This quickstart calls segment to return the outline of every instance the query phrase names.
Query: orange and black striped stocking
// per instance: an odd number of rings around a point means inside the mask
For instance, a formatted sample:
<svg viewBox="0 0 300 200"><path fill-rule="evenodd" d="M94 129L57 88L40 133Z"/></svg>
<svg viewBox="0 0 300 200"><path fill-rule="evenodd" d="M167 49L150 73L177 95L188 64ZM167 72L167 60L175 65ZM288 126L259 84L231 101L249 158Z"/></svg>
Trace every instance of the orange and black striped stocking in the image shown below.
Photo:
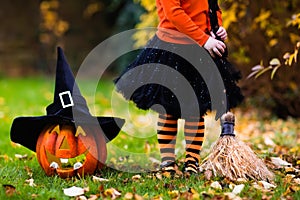
<svg viewBox="0 0 300 200"><path fill-rule="evenodd" d="M193 118L185 119L184 134L185 134L186 146L186 158L185 162L192 161L200 162L200 153L202 146L204 138L204 133L205 129L204 118L202 115L200 118Z"/></svg>
<svg viewBox="0 0 300 200"><path fill-rule="evenodd" d="M166 164L168 163L175 162L175 149L177 130L177 124L178 118L176 118L171 115L163 115L159 114L157 132L158 142L160 150L162 162L162 164Z"/></svg>

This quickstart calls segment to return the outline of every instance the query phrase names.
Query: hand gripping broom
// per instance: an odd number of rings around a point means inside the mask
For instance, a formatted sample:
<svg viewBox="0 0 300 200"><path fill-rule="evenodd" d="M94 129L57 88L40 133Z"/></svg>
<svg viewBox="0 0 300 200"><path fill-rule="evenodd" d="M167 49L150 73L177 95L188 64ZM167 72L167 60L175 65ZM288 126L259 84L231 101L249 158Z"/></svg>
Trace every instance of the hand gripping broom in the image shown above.
<svg viewBox="0 0 300 200"><path fill-rule="evenodd" d="M236 138L234 133L235 117L232 113L228 112L221 117L221 125L222 129L220 137L217 141L212 148L210 155L204 159L200 167L200 171L211 171L214 176L220 176L228 178L233 181L240 179L249 180L249 179L258 180L270 181L274 179L273 173L269 171L264 162L259 158L256 155L251 149L251 148L241 141Z"/></svg>

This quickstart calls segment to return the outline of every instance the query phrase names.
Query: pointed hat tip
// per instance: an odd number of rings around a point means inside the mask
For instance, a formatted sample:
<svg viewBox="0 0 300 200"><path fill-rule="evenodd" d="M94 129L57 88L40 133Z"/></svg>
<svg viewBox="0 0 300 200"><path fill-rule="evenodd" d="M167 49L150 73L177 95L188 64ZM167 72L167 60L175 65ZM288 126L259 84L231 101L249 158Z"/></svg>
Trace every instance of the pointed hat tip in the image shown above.
<svg viewBox="0 0 300 200"><path fill-rule="evenodd" d="M60 59L64 59L65 55L64 57L64 53L61 47L59 46L57 47L57 51L58 61Z"/></svg>

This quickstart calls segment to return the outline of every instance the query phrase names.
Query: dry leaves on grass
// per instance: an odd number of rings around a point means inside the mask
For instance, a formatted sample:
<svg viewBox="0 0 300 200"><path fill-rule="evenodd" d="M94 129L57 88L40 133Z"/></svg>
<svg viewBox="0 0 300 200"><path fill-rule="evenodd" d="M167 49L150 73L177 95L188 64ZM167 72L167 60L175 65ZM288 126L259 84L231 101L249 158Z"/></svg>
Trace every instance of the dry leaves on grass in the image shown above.
<svg viewBox="0 0 300 200"><path fill-rule="evenodd" d="M100 191L100 196L104 198L116 199L120 197L121 197L122 194L117 189L113 188L109 188L105 190L101 192Z"/></svg>
<svg viewBox="0 0 300 200"><path fill-rule="evenodd" d="M87 187L86 189L84 188L73 186L72 187L63 189L63 191L66 196L73 197L84 195L86 191L88 191Z"/></svg>
<svg viewBox="0 0 300 200"><path fill-rule="evenodd" d="M95 176L92 177L93 182L107 182L110 180L107 179Z"/></svg>
<svg viewBox="0 0 300 200"><path fill-rule="evenodd" d="M4 184L3 187L4 187L6 196L10 197L11 196L17 193L16 190L16 188L12 185Z"/></svg>

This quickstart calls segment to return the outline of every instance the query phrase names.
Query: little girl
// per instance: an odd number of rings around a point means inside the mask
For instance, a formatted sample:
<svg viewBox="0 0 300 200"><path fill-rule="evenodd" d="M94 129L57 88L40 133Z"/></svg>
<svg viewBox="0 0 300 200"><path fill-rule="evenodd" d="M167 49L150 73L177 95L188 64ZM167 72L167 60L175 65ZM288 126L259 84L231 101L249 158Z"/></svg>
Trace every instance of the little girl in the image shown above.
<svg viewBox="0 0 300 200"><path fill-rule="evenodd" d="M159 114L158 118L157 135L161 156L161 170L175 173L175 146L178 127L178 119L185 119L184 131L186 144L186 154L185 163L183 171L187 173L198 173L198 164L200 160L200 152L203 142L205 129L204 116L207 111L211 110L211 101L209 92L206 84L202 77L195 69L192 64L174 52L192 51L198 47L204 47L211 56L215 64L218 68L224 82L225 90L227 101L226 111L236 106L242 101L243 97L236 83L240 77L224 56L226 50L226 46L223 41L227 38L227 32L222 26L221 11L216 0L212 0L209 5L208 0L156 0L157 11L159 19L158 31L139 55L123 72L115 81L116 87L118 92L122 93L125 98L134 102L138 108L146 110L149 109L155 110ZM196 100L185 101L183 106L180 101L175 94L183 84L179 75L171 75L176 72L183 76L192 88L196 96ZM199 115L196 116L183 114L181 109L182 105L184 108L184 113L195 113L194 110L199 109ZM213 33L212 16L216 21L214 26L218 26ZM169 66L171 70L167 70L160 65ZM212 3L215 7L210 6ZM175 34L179 32L182 34Z"/></svg>

